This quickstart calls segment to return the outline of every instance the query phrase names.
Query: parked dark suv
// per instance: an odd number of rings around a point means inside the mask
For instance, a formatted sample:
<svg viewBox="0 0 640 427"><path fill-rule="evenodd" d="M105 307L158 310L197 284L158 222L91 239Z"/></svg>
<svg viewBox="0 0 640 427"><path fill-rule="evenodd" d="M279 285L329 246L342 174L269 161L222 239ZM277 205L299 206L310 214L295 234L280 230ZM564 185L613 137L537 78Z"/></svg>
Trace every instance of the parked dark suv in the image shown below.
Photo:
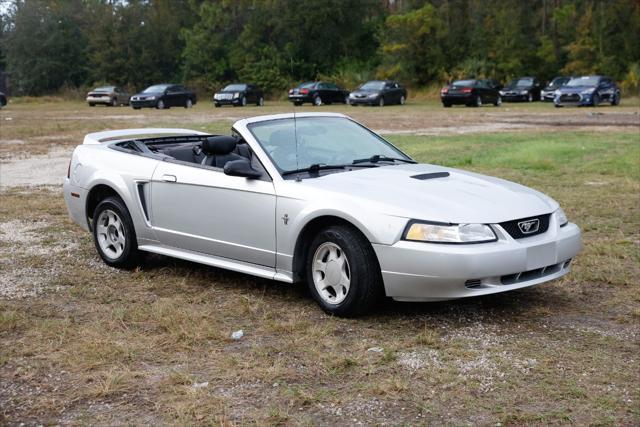
<svg viewBox="0 0 640 427"><path fill-rule="evenodd" d="M451 84L442 88L440 93L441 101L444 107L450 107L453 105L464 105L474 107L479 107L485 104L492 104L499 107L503 101L499 93L499 83L493 80L468 79L455 81Z"/></svg>
<svg viewBox="0 0 640 427"><path fill-rule="evenodd" d="M216 108L222 105L245 106L248 104L254 104L260 106L264 106L264 98L263 91L254 84L239 83L229 84L220 91L215 93L213 97L213 101Z"/></svg>
<svg viewBox="0 0 640 427"><path fill-rule="evenodd" d="M349 104L354 106L362 104L383 106L389 104L398 104L402 105L406 102L407 92L405 88L397 82L384 80L384 81L375 80L367 82L354 91L349 96Z"/></svg>
<svg viewBox="0 0 640 427"><path fill-rule="evenodd" d="M503 101L507 102L520 101L531 102L540 100L541 89L542 85L538 79L534 77L522 77L513 80L503 88L500 92Z"/></svg>
<svg viewBox="0 0 640 427"><path fill-rule="evenodd" d="M181 106L185 108L191 108L196 102L196 97L195 93L178 84L159 84L148 87L143 91L135 95L130 98L130 105L135 109L139 109L144 107L162 109L168 108L176 106Z"/></svg>
<svg viewBox="0 0 640 427"><path fill-rule="evenodd" d="M289 101L293 102L294 105L298 106L304 103L311 103L316 106L319 106L323 104L342 103L348 103L349 92L332 83L320 81L315 82L306 82L301 84L297 87L290 90L288 96Z"/></svg>

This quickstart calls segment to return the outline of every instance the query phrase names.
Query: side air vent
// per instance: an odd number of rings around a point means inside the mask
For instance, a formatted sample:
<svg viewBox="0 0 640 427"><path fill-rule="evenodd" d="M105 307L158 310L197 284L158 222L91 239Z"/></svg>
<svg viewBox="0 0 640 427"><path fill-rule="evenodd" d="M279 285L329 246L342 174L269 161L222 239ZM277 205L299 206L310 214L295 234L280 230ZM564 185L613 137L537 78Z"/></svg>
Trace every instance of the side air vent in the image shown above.
<svg viewBox="0 0 640 427"><path fill-rule="evenodd" d="M149 218L147 205L145 193L145 186L148 184L140 182L142 183L137 183L137 189L139 198L145 218L149 222Z"/></svg>
<svg viewBox="0 0 640 427"><path fill-rule="evenodd" d="M451 173L447 172L437 172L433 173L429 173L411 176L411 178L419 180L427 180L431 179L449 177Z"/></svg>

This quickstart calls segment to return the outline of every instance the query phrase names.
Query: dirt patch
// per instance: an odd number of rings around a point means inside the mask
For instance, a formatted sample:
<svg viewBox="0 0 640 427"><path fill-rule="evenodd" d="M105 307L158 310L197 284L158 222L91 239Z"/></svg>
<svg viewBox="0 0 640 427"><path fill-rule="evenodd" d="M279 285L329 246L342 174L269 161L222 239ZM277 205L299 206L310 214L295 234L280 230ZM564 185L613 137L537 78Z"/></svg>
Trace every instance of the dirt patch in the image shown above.
<svg viewBox="0 0 640 427"><path fill-rule="evenodd" d="M41 155L30 155L28 152L23 154L17 154L10 158L0 161L0 188L6 188L24 186L30 187L37 186L51 186L62 185L68 166L72 151L71 147L55 146L47 154Z"/></svg>

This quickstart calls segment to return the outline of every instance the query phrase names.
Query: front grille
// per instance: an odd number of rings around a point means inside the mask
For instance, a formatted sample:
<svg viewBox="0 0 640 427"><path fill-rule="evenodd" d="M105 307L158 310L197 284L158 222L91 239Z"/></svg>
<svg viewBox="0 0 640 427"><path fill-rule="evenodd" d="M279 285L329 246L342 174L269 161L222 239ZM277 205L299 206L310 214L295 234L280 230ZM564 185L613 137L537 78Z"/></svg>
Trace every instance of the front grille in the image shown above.
<svg viewBox="0 0 640 427"><path fill-rule="evenodd" d="M519 219L500 223L499 225L506 231L507 231L512 238L517 239L533 236L544 233L548 230L550 217L550 213L545 215L537 216ZM526 222L538 220L538 225L537 230L530 232L526 232Z"/></svg>
<svg viewBox="0 0 640 427"><path fill-rule="evenodd" d="M562 94L560 97L560 101L563 102L579 102L580 100L580 95L576 94Z"/></svg>
<svg viewBox="0 0 640 427"><path fill-rule="evenodd" d="M524 282L551 275L569 267L571 259L560 263L536 269L528 271L501 276L501 283L504 285L511 285Z"/></svg>

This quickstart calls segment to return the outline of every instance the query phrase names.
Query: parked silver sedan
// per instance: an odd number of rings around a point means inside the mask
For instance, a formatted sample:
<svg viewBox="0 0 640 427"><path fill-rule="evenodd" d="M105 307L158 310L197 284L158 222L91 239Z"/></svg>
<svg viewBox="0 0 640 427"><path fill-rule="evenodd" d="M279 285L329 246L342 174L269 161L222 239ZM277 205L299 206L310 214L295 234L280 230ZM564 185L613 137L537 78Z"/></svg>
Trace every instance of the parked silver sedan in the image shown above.
<svg viewBox="0 0 640 427"><path fill-rule="evenodd" d="M420 164L375 133L345 115L328 113L305 113L255 117L236 121L229 136L215 136L184 129L135 129L89 134L73 154L63 192L72 219L93 234L98 253L110 267L131 267L138 264L141 252L152 252L289 283L306 282L315 300L328 312L346 316L362 314L385 295L399 301L429 301L462 298L508 291L543 283L564 276L581 248L580 230L567 217L556 201L538 191L507 181L460 170L428 164Z"/></svg>

